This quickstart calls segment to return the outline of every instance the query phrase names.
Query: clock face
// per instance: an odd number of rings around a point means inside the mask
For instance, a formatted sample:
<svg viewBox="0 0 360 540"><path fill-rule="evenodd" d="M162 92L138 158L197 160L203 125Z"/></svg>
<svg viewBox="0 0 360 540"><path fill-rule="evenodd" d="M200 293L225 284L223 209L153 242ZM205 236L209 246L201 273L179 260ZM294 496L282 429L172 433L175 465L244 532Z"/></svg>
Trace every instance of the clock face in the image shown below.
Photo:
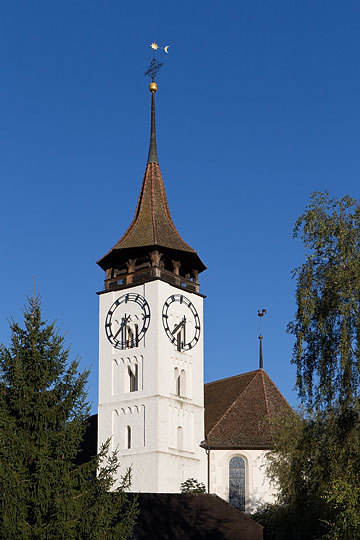
<svg viewBox="0 0 360 540"><path fill-rule="evenodd" d="M136 347L144 336L150 324L150 309L148 304L144 297L139 294L133 293L128 293L119 297L111 306L106 316L105 323L105 332L108 339L113 346L118 349L124 349Z"/></svg>
<svg viewBox="0 0 360 540"><path fill-rule="evenodd" d="M163 326L169 339L176 347L178 351L187 351L194 347L198 341L200 336L200 319L194 305L190 300L181 294L176 294L169 297L165 302L163 306L162 315Z"/></svg>

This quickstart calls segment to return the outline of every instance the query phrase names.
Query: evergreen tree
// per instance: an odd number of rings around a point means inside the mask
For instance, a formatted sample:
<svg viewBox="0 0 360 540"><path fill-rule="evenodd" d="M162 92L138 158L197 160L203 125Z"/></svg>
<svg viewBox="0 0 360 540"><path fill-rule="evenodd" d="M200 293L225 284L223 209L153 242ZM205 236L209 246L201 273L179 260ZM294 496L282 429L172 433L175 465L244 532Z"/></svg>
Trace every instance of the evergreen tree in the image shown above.
<svg viewBox="0 0 360 540"><path fill-rule="evenodd" d="M206 489L204 483L200 482L193 478L188 478L187 480L181 483L180 488L182 494L197 494L202 493L200 494L206 493Z"/></svg>
<svg viewBox="0 0 360 540"><path fill-rule="evenodd" d="M79 374L78 361L68 362L70 350L64 347L64 338L57 333L53 324L49 325L42 321L39 299L30 299L24 311L24 327L11 321L11 344L9 348L1 346L0 353L0 537L17 540L126 539L131 532L137 512L136 501L128 500L125 490L130 486L130 471L123 479L119 486L111 493L107 492L114 486L113 476L118 466L116 454L108 454L108 444L104 446L99 454L83 465L75 465L75 459L79 452L89 411L86 399L87 370Z"/></svg>

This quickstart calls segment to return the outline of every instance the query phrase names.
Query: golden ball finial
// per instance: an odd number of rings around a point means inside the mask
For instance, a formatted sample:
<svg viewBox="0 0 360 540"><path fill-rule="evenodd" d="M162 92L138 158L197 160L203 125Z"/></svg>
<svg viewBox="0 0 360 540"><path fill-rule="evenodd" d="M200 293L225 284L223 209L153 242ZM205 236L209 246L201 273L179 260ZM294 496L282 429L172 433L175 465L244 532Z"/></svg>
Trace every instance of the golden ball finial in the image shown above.
<svg viewBox="0 0 360 540"><path fill-rule="evenodd" d="M158 87L156 83L155 82L151 82L149 86L149 90L153 93L155 93L156 92Z"/></svg>

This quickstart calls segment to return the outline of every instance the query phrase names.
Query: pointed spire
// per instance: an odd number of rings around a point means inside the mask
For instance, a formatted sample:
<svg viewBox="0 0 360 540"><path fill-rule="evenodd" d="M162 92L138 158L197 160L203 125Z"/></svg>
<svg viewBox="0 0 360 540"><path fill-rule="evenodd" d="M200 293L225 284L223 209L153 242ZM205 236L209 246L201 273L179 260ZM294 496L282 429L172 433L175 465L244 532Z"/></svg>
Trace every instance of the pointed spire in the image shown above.
<svg viewBox="0 0 360 540"><path fill-rule="evenodd" d="M148 159L137 205L133 219L127 231L106 255L96 262L106 271L110 268L118 268L127 264L128 260L147 258L152 251L157 250L163 255L162 264L171 271L178 275L180 266L183 277L190 275L197 281L197 275L207 268L199 257L196 251L183 240L176 228L171 217L161 171L159 165L157 153L155 122L155 94L157 90L157 85L153 80L148 87L152 95L150 141Z"/></svg>
<svg viewBox="0 0 360 540"><path fill-rule="evenodd" d="M156 137L155 116L155 93L157 89L156 83L152 82L149 87L152 94L151 117L151 122L150 141L148 159L147 163L154 163L159 164L157 153Z"/></svg>

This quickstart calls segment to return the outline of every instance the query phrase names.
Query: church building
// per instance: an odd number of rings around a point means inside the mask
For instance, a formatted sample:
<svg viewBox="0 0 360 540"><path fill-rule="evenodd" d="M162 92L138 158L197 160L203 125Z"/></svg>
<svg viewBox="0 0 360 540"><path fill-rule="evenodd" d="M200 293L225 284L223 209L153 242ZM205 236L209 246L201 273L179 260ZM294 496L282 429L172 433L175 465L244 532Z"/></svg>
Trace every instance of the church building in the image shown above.
<svg viewBox="0 0 360 540"><path fill-rule="evenodd" d="M203 311L204 296L200 290L199 276L207 268L196 251L183 240L172 221L157 154L155 124L155 97L157 86L153 79L149 87L151 94L151 116L150 147L144 176L133 220L124 235L98 262L105 273L104 289L99 293L99 373L98 448L110 437L113 450L118 449L121 475L132 466L132 491L144 493L180 493L180 484L191 477L205 484L208 492L216 494L241 510L251 512L260 504L273 501L273 493L263 467L266 452L271 446L271 433L265 419L292 410L263 369L204 384Z"/></svg>

